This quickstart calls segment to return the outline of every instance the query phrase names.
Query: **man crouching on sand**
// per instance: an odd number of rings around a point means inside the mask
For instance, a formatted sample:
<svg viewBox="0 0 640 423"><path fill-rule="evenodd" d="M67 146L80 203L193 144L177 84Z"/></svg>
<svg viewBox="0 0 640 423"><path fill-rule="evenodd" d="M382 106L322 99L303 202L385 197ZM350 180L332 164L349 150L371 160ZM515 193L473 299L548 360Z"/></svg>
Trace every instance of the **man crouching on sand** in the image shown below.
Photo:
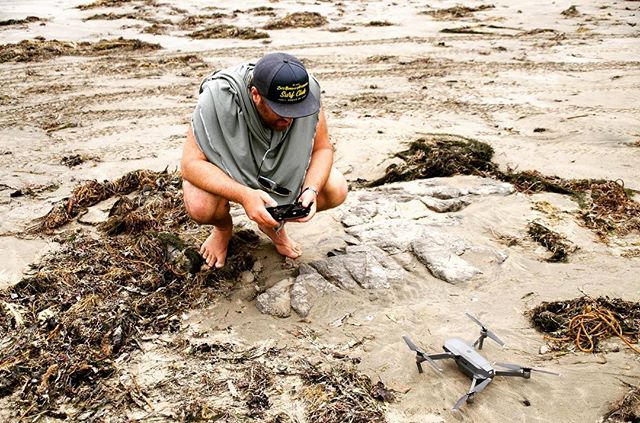
<svg viewBox="0 0 640 423"><path fill-rule="evenodd" d="M309 216L297 220L302 222L311 220L316 212L336 207L345 201L348 186L343 175L333 167L333 151L329 139L326 120L320 104L320 85L297 58L284 53L272 53L266 55L255 64L248 63L214 73L204 80L188 132L181 163L185 207L191 217L199 223L213 225L212 231L199 250L209 266L219 268L224 266L233 227L229 202L233 201L242 205L247 215L270 238L281 255L295 259L301 255L301 247L288 236L283 226L277 230L279 223L267 212L266 207L299 202L306 207L312 204Z"/></svg>

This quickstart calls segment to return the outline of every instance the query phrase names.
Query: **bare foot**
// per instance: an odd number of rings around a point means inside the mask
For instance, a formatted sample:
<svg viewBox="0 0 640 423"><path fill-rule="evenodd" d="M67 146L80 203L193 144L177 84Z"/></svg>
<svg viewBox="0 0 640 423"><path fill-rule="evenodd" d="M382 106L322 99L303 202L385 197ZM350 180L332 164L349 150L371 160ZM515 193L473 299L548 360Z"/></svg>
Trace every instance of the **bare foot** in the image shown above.
<svg viewBox="0 0 640 423"><path fill-rule="evenodd" d="M219 228L214 225L212 232L209 236L203 243L200 249L200 253L210 267L222 268L225 263L227 252L228 244L233 232L233 227L226 229Z"/></svg>
<svg viewBox="0 0 640 423"><path fill-rule="evenodd" d="M272 228L260 226L258 228L270 238L279 254L292 259L295 259L301 256L302 252L300 245L287 236L285 228L283 227L277 232Z"/></svg>

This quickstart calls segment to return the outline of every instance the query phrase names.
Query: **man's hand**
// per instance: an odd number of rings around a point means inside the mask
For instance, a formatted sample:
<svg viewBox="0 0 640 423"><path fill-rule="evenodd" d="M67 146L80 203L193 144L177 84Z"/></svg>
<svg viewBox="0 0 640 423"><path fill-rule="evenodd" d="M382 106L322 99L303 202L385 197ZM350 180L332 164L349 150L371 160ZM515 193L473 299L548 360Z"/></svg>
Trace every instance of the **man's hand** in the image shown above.
<svg viewBox="0 0 640 423"><path fill-rule="evenodd" d="M311 220L315 214L317 209L317 195L315 191L311 189L307 189L299 196L298 200L302 205L303 207L307 207L311 204L311 209L309 213L306 217L294 220L294 222L305 222Z"/></svg>
<svg viewBox="0 0 640 423"><path fill-rule="evenodd" d="M257 223L260 226L276 228L279 224L266 209L266 206L274 207L278 205L276 201L264 191L256 189L249 189L246 193L241 203L248 218Z"/></svg>

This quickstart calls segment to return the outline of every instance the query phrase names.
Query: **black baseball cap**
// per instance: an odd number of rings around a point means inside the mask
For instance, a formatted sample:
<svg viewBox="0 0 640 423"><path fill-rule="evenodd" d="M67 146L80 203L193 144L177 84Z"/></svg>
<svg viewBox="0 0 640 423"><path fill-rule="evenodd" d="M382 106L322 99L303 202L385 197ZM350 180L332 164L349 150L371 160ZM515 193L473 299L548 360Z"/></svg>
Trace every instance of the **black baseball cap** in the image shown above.
<svg viewBox="0 0 640 423"><path fill-rule="evenodd" d="M303 64L294 56L284 53L277 52L268 54L263 57L256 63L253 73L253 84L272 110L280 116L294 118L304 117L317 113L320 107L319 100L311 93L309 83L309 76Z"/></svg>

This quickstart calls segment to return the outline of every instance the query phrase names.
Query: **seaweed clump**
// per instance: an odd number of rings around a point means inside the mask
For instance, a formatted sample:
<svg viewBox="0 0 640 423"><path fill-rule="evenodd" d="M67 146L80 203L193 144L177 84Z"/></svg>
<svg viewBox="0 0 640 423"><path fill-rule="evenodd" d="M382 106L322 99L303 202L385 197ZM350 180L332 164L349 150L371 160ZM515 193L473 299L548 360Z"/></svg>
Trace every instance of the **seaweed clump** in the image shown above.
<svg viewBox="0 0 640 423"><path fill-rule="evenodd" d="M364 423L385 422L384 411L380 403L373 397L379 395L380 385L373 386L370 378L357 372L353 365L345 364L338 367L322 368L307 362L303 368L302 377L306 385L303 395L307 403L307 420L319 423L341 422Z"/></svg>
<svg viewBox="0 0 640 423"><path fill-rule="evenodd" d="M387 168L384 176L367 184L370 188L389 183L401 181L466 174L484 176L495 174L497 167L491 160L494 150L490 145L471 139L461 137L435 136L428 138L421 138L411 143L408 149L394 155L404 161L404 163L392 164Z"/></svg>
<svg viewBox="0 0 640 423"><path fill-rule="evenodd" d="M182 182L178 174L169 174L166 170L162 172L156 172L145 170L137 170L128 173L114 181L89 181L75 188L70 197L60 201L44 216L35 220L33 225L26 231L30 233L49 232L64 225L73 219L85 213L89 207L116 195L127 195L138 189L167 191L172 190L174 195L165 198L169 201L178 202L182 200L174 196ZM186 219L186 212L180 212L180 208L174 207L163 210L177 211L182 214L177 220L183 223ZM178 216L172 216L174 220Z"/></svg>
<svg viewBox="0 0 640 423"><path fill-rule="evenodd" d="M633 386L625 383L630 389L623 398L612 405L611 410L604 415L602 422L634 422L632 423L640 422L640 387Z"/></svg>
<svg viewBox="0 0 640 423"><path fill-rule="evenodd" d="M617 335L626 345L640 354L640 349L635 345L640 335L640 303L625 301L621 299L610 299L606 297L593 298L584 296L572 300L549 302L544 302L529 312L529 318L535 328L546 334L545 338L549 340L552 348L556 350L567 349L577 349L584 352L596 352L600 341Z"/></svg>
<svg viewBox="0 0 640 423"><path fill-rule="evenodd" d="M97 0L88 4L84 4L77 6L78 9L83 10L87 10L95 8L108 7L118 7L126 5L132 3L133 0Z"/></svg>
<svg viewBox="0 0 640 423"><path fill-rule="evenodd" d="M27 16L26 18L22 19L11 19L0 21L0 26L20 25L35 22L43 20L42 19L36 16Z"/></svg>
<svg viewBox="0 0 640 423"><path fill-rule="evenodd" d="M438 20L445 20L463 18L471 16L476 12L494 8L496 7L493 5L480 5L476 7L458 6L442 9L428 10L419 13L429 15Z"/></svg>
<svg viewBox="0 0 640 423"><path fill-rule="evenodd" d="M230 38L251 39L260 39L269 38L268 34L262 31L258 31L254 28L244 28L226 24L217 25L211 26L201 30L195 31L189 34L189 37L196 39Z"/></svg>
<svg viewBox="0 0 640 423"><path fill-rule="evenodd" d="M515 172L510 169L502 172L492 160L494 149L486 143L459 136L444 134L429 134L428 138L421 138L411 143L408 149L395 154L394 157L402 159L402 163L394 163L388 166L383 176L375 180L362 184L366 187L375 187L388 183L435 177L443 177L461 174L488 177L511 183L520 192L528 194L543 192L551 192L572 196L578 203L581 209L578 216L584 225L596 233L604 243L612 235L624 236L632 232L640 232L640 204L631 198L631 191L626 189L621 181L612 181L596 179L566 179L555 176L544 175L537 171L529 171Z"/></svg>
<svg viewBox="0 0 640 423"><path fill-rule="evenodd" d="M29 275L10 288L0 291L0 389L0 397L15 395L15 411L23 417L45 414L73 418L77 409L95 411L108 404L115 407L127 392L112 391L106 380L116 374L117 363L127 359L131 352L139 348L138 336L145 333L174 332L181 328L180 315L186 309L209 303L214 298L229 291L241 272L251 269L255 261L251 253L259 237L252 231L238 231L230 241L228 262L224 269L206 268L196 246L206 234L197 233L193 223L185 217L181 191L175 187L179 174L136 171L119 180L131 197L125 206L121 204L114 207L112 219L123 218L127 225L109 225L120 229L96 234L77 232L67 237L61 250L49 254L31 269ZM113 192L114 183L89 185L102 188L86 194L87 201L95 201ZM135 211L145 219L141 224L135 224Z"/></svg>
<svg viewBox="0 0 640 423"><path fill-rule="evenodd" d="M299 12L290 14L280 19L269 22L263 26L263 29L269 29L300 28L319 27L324 25L328 22L326 18L317 12Z"/></svg>
<svg viewBox="0 0 640 423"><path fill-rule="evenodd" d="M116 52L147 51L159 49L161 48L159 44L149 43L136 39L125 39L121 37L116 39L106 40L105 39L95 42L73 42L54 40L45 40L40 38L33 40L23 40L16 44L8 44L0 45L0 63L11 61L22 62L40 61L49 59L60 56L76 55L79 56L87 56L109 54Z"/></svg>
<svg viewBox="0 0 640 423"><path fill-rule="evenodd" d="M569 254L573 253L578 248L573 244L564 238L563 236L541 224L536 222L531 222L528 227L528 233L533 239L554 254L546 260L549 262L566 262Z"/></svg>

